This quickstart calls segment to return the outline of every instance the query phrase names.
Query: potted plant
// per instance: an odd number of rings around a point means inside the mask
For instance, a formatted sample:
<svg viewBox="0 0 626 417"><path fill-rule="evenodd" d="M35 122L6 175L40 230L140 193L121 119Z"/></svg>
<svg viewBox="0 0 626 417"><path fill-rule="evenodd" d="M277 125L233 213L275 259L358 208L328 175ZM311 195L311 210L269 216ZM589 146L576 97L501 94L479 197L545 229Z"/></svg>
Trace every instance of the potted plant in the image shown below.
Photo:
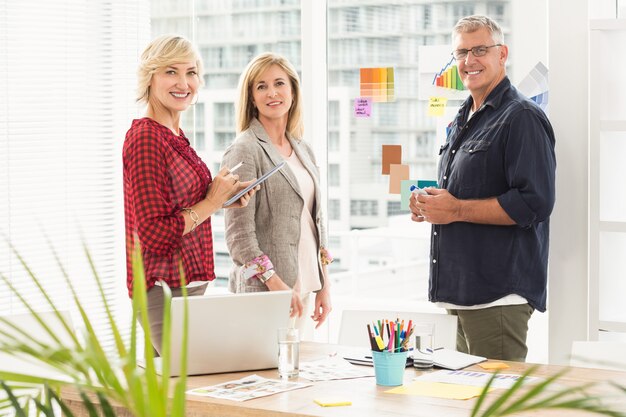
<svg viewBox="0 0 626 417"><path fill-rule="evenodd" d="M115 353L111 355L106 353L71 281L56 252L52 249L72 296L73 302L80 316L80 324L85 330L81 341L58 307L45 292L39 278L35 276L17 250L9 244L13 252L53 313L56 327L60 326L69 338L70 343L62 343L52 327L28 302L6 276L0 275L1 279L37 322L50 341L44 341L21 328L6 317L0 316L0 352L58 372L59 377L31 375L27 373L0 371L0 388L5 394L0 400L0 415L9 410L16 416L28 416L29 410L36 409L39 415L53 416L53 408L61 408L66 416L74 416L60 397L60 389L66 386L73 386L79 391L89 415L98 415L96 409L100 409L105 416L115 415L109 403L120 404L135 417L181 417L185 415L186 365L186 354L183 352L181 377L170 387L169 375L171 331L171 317L169 307L165 308L163 326L162 376L157 374L147 321L147 307L145 277L140 249L135 247L132 264L134 274L131 333L129 341L124 341L111 309L89 251L84 247L115 343ZM137 320L142 320L144 331L144 345L145 367L139 366L137 362L138 337ZM188 311L184 309L182 351L186 352ZM165 306L169 306L172 291L164 284Z"/></svg>

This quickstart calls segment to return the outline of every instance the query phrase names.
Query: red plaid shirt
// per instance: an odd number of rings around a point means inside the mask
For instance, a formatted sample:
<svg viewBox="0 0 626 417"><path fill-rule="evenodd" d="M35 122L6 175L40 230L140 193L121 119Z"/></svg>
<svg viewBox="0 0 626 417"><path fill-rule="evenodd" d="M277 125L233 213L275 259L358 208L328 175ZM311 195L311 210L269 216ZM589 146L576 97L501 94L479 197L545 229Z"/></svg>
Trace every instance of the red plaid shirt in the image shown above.
<svg viewBox="0 0 626 417"><path fill-rule="evenodd" d="M190 207L205 198L208 186L212 180L209 170L197 155L182 132L177 136L168 128L148 118L134 120L126 136L123 149L124 204L127 269L127 285L129 294L132 298L132 254L137 236L141 246L148 289L152 288L157 280L164 280L170 287L177 288L181 286L178 266L181 258L187 282L214 280L213 244L210 218L198 226L194 231L183 236L184 220L180 210L184 207Z"/></svg>

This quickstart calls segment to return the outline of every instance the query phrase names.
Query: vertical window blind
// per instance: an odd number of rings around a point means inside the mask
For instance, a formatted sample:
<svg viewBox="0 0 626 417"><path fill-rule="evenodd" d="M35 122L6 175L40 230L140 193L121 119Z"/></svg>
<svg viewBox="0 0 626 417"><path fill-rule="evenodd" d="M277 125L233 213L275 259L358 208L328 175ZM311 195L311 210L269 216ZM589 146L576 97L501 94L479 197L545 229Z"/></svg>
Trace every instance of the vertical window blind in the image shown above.
<svg viewBox="0 0 626 417"><path fill-rule="evenodd" d="M134 102L137 59L149 36L149 0L58 0L53 2L32 0L0 0L0 161L0 273L22 292L36 309L47 309L44 301L9 248L6 240L12 243L41 281L46 291L59 306L69 306L70 294L50 248L54 247L77 289L98 333L105 339L110 337L98 291L83 249L83 240L89 248L106 294L116 309L124 306L119 301L125 290L121 150L124 134L138 110ZM25 312L20 302L0 282L0 315Z"/></svg>

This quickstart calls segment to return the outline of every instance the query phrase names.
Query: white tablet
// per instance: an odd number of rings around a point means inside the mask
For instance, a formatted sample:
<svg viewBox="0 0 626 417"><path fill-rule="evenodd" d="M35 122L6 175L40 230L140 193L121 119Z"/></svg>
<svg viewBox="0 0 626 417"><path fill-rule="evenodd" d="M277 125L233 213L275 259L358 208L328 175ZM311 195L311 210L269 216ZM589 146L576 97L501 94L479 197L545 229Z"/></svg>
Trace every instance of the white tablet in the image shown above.
<svg viewBox="0 0 626 417"><path fill-rule="evenodd" d="M245 188L232 197L222 205L225 207L229 206L237 201L244 195L249 191L258 185L262 183L279 170L287 163L283 161L269 171L264 174L250 185Z"/></svg>

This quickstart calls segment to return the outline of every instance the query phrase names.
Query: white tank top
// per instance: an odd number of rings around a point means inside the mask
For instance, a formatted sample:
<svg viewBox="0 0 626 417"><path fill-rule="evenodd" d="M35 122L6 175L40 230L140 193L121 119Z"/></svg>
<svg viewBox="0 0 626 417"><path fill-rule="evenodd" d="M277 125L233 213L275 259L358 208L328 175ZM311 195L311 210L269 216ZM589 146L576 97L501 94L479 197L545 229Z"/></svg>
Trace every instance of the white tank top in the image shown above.
<svg viewBox="0 0 626 417"><path fill-rule="evenodd" d="M321 283L319 277L319 271L317 259L318 253L315 223L312 216L315 199L315 187L313 179L302 163L294 150L291 155L285 159L296 178L304 201L300 225L301 230L298 248L298 277L294 289L298 290L303 295L321 289Z"/></svg>

